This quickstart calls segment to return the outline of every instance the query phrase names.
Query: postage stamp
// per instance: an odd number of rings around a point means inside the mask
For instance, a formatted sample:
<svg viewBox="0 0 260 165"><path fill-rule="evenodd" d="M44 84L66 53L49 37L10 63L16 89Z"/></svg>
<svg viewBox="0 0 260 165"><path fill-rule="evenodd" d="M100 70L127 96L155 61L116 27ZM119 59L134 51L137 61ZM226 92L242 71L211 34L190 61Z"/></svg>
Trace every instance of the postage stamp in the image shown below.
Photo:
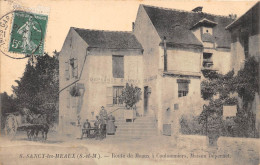
<svg viewBox="0 0 260 165"><path fill-rule="evenodd" d="M9 44L9 52L19 53L26 54L42 55L44 51L44 40L48 18L48 16L44 15L26 12L20 11L15 11L14 13L13 22L12 26L10 39Z"/></svg>

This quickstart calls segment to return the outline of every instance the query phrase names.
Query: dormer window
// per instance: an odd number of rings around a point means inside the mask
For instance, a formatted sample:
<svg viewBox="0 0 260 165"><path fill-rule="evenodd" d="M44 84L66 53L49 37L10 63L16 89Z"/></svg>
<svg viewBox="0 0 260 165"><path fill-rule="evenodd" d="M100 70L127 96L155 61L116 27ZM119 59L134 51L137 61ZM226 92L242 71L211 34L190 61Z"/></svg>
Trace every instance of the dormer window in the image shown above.
<svg viewBox="0 0 260 165"><path fill-rule="evenodd" d="M191 27L191 31L192 29L196 29L200 27L204 27L211 28L211 29L218 24L217 23L217 22L212 21L208 19L205 18L199 21Z"/></svg>
<svg viewBox="0 0 260 165"><path fill-rule="evenodd" d="M202 34L208 34L212 35L212 31L213 33L212 27L202 27Z"/></svg>
<svg viewBox="0 0 260 165"><path fill-rule="evenodd" d="M204 47L213 48L214 46L215 38L213 36L213 27L217 25L217 23L213 21L209 20L205 18L199 21L191 27L191 29L196 37L201 41L203 42Z"/></svg>

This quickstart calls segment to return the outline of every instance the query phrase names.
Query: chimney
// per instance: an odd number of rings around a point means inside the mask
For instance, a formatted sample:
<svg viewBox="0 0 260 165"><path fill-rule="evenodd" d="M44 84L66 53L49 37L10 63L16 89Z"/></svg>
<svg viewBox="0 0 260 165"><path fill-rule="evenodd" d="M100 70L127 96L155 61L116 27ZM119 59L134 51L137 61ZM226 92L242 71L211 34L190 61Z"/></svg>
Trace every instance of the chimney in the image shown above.
<svg viewBox="0 0 260 165"><path fill-rule="evenodd" d="M166 39L165 35L163 40L164 50L164 72L167 72L167 47L166 42L167 44Z"/></svg>
<svg viewBox="0 0 260 165"><path fill-rule="evenodd" d="M136 23L132 22L132 32L134 32L135 24Z"/></svg>
<svg viewBox="0 0 260 165"><path fill-rule="evenodd" d="M195 12L200 13L202 12L202 8L204 7L200 6L195 8L191 11Z"/></svg>
<svg viewBox="0 0 260 165"><path fill-rule="evenodd" d="M234 19L238 18L237 17L237 15L235 14L229 14L229 18Z"/></svg>

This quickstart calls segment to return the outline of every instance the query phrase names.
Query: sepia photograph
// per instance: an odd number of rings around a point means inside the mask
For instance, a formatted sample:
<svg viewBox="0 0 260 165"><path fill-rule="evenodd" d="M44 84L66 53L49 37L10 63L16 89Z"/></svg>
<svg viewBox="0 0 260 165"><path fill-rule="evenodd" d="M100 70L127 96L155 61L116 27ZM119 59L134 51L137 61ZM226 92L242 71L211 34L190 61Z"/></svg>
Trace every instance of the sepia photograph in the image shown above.
<svg viewBox="0 0 260 165"><path fill-rule="evenodd" d="M50 165L54 164L59 165L154 165L259 165L260 132L260 1L245 1L189 0L185 1L175 0L54 0L0 0L0 165Z"/></svg>

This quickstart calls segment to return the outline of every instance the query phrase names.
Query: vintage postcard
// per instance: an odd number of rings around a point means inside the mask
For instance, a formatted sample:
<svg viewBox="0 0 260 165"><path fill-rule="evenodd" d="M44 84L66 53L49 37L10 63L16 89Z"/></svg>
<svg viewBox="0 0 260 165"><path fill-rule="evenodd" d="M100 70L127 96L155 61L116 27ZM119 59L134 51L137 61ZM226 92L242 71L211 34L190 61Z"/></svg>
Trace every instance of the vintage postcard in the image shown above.
<svg viewBox="0 0 260 165"><path fill-rule="evenodd" d="M55 0L0 0L0 165L28 164L91 165L143 164L196 165L259 165L260 97L260 1L191 1L133 0L120 1L68 0L61 1Z"/></svg>

